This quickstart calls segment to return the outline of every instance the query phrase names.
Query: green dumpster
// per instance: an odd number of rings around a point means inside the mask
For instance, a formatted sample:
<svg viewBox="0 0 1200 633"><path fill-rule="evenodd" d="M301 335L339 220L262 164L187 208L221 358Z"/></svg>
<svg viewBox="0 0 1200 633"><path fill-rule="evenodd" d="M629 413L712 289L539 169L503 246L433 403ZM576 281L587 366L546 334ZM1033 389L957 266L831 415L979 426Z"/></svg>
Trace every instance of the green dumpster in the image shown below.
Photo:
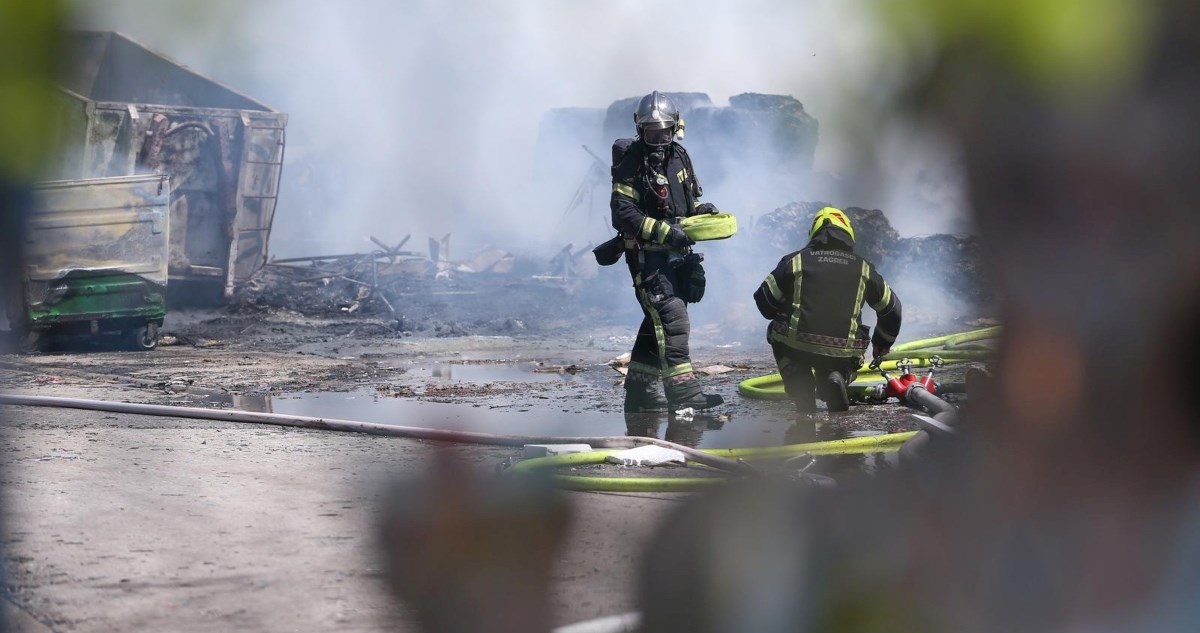
<svg viewBox="0 0 1200 633"><path fill-rule="evenodd" d="M118 333L132 349L148 350L157 347L159 329L166 314L165 299L170 248L169 225L169 181L165 174L48 182L35 187L33 209L27 223L18 301L7 301L10 325L32 347L55 335L96 335Z"/></svg>

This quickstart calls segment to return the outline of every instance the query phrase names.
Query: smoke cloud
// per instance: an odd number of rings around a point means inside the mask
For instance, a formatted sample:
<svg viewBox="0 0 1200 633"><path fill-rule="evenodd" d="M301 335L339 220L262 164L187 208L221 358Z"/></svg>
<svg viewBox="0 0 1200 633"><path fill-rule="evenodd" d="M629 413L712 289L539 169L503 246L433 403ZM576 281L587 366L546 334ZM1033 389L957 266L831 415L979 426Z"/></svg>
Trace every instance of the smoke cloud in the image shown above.
<svg viewBox="0 0 1200 633"><path fill-rule="evenodd" d="M427 238L452 233L452 255L458 257L489 245L547 259L569 242L577 247L607 239L607 185L600 183L591 204L564 216L570 193L586 176L593 160L564 138L568 158L545 171L544 148L557 140L538 137L544 114L558 107L606 108L615 100L657 91L706 93L717 107L744 91L795 96L820 125L813 177L792 181L744 176L760 170L743 169L737 182L712 182L719 165L694 164L710 202L739 216L746 236L704 246L710 269L709 298L694 308L694 321L758 334L762 324L748 296L783 254L743 243L755 218L787 202L821 200L845 206L883 208L902 236L967 231L964 187L955 151L931 121L918 125L885 110L904 81L900 68L919 67L897 57L867 0L771 1L667 0L652 4L631 0L402 2L283 0L191 2L187 0L81 2L76 10L78 27L118 30L184 64L288 113L288 148L271 246L277 256L366 251L372 235L392 244L411 233L408 249L423 251ZM591 148L607 162L610 138ZM624 270L608 269L601 276L624 276ZM943 309L931 298L930 312Z"/></svg>
<svg viewBox="0 0 1200 633"><path fill-rule="evenodd" d="M839 147L838 124L847 102L864 93L884 70L873 19L860 3L837 0L797 3L759 0L746 2L670 1L648 5L637 1L515 2L419 0L405 3L268 0L252 3L118 0L104 3L80 3L77 21L81 27L118 30L190 66L290 114L288 156L272 247L276 254L362 248L369 234L394 242L410 232L418 239L455 231L455 242L535 245L564 237L553 232L567 200L547 200L532 177L539 118L550 108L572 106L605 107L615 99L660 90L706 92L719 106L731 95L749 91L794 95L823 123L816 168L841 173L852 171L854 158ZM572 171L556 177L578 182L586 172ZM880 206L889 200L886 190L872 196Z"/></svg>

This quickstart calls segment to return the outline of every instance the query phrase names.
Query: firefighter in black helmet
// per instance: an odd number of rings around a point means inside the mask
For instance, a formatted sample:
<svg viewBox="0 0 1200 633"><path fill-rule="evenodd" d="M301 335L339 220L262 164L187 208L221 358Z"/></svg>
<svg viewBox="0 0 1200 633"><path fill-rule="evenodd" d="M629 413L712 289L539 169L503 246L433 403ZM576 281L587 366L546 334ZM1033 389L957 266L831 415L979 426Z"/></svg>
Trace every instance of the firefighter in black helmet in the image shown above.
<svg viewBox="0 0 1200 633"><path fill-rule="evenodd" d="M795 402L797 410L804 414L815 412L814 387L831 412L848 409L847 384L853 380L868 345L868 327L861 324L861 313L864 303L877 313L876 331L869 338L874 358L886 355L899 332L901 323L901 301L871 263L853 253L855 238L853 226L844 211L826 206L816 214L810 230L810 240L805 248L784 257L755 293L754 298L761 314L771 320L768 335L787 393Z"/></svg>
<svg viewBox="0 0 1200 633"><path fill-rule="evenodd" d="M698 202L702 192L686 150L675 140L682 135L684 122L674 103L665 94L654 92L642 98L633 116L638 138L617 140L613 146L613 191L611 199L612 223L624 238L625 256L644 317L636 338L625 383L625 411L632 412L667 408L671 411L712 408L724 402L719 395L704 394L691 366L688 341L690 326L686 303L680 295L688 280L680 267L694 243L676 223L681 219L699 213L717 213L715 206ZM658 396L657 383L663 381L666 399Z"/></svg>

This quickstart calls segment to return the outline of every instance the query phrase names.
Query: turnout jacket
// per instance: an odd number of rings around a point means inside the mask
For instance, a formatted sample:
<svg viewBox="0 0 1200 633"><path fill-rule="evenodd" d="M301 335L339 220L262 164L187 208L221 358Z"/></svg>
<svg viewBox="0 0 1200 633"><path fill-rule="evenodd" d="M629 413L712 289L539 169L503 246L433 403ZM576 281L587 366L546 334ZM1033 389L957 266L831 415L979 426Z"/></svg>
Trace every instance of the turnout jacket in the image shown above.
<svg viewBox="0 0 1200 633"><path fill-rule="evenodd" d="M665 148L665 160L661 172L668 182L668 196L662 203L652 190L653 174L647 160L649 150L645 144L635 139L618 139L612 147L613 163L612 169L613 191L610 203L613 227L628 239L636 240L641 245L663 245L673 220L694 215L702 190L693 172L690 158L684 146L674 142Z"/></svg>
<svg viewBox="0 0 1200 633"><path fill-rule="evenodd" d="M901 304L899 298L870 262L860 257L839 240L823 234L833 229L822 229L804 249L783 257L753 295L761 315L772 321L768 331L768 340L801 351L832 357L862 356L868 344L868 327L861 325L861 313L864 302L877 313L877 324L871 343L889 348L898 335L901 323Z"/></svg>

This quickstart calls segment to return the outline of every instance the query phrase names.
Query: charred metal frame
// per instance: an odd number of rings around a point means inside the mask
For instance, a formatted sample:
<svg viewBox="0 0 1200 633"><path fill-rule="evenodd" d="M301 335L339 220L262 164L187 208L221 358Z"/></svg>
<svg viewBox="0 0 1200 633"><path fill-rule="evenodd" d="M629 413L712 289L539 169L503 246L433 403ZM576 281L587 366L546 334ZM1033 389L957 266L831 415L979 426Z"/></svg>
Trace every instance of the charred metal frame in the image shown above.
<svg viewBox="0 0 1200 633"><path fill-rule="evenodd" d="M61 88L60 137L62 156L58 177L70 179L161 173L170 175L174 186L171 204L172 228L170 278L220 284L227 299L232 295L236 283L247 279L267 262L269 237L277 203L286 142L287 115L178 64L123 35L110 32L75 31L67 34L74 51L75 75ZM116 100L126 94L130 101Z"/></svg>

